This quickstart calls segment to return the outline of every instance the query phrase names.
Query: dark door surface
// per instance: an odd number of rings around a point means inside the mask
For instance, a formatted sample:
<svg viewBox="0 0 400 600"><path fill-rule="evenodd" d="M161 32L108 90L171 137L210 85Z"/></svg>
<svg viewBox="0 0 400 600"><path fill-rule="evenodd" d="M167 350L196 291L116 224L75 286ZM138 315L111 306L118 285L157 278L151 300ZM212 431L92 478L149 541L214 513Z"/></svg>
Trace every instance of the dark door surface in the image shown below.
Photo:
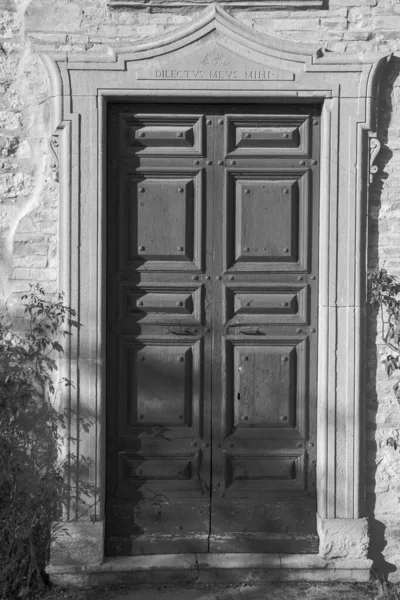
<svg viewBox="0 0 400 600"><path fill-rule="evenodd" d="M113 555L190 552L317 552L315 480L316 444L317 268L319 157L319 111L314 106L253 104L114 104L108 107L108 236L106 554Z"/></svg>

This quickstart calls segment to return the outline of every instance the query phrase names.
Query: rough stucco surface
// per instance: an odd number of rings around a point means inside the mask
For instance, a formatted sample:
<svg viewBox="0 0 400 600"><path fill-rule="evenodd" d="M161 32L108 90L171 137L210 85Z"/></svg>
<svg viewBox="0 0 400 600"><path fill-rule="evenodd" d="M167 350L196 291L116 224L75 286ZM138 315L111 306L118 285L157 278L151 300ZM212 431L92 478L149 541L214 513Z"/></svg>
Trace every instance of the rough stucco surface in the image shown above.
<svg viewBox="0 0 400 600"><path fill-rule="evenodd" d="M0 301L12 308L17 294L40 280L50 293L58 289L58 184L52 179L48 141L51 134L49 107L49 82L37 52L53 46L66 53L85 52L92 56L106 54L113 48L141 39L150 39L170 31L195 18L200 9L131 10L111 11L103 0L0 0ZM291 40L319 44L326 49L344 53L396 52L384 76L380 93L378 138L383 142L378 161L379 170L372 187L369 227L369 267L384 266L392 273L400 276L400 101L400 4L398 0L330 0L329 9L296 11L230 10L237 19L253 29ZM400 408L392 393L393 381L387 379L381 364L381 348L376 328L376 315L371 314L368 330L368 363L366 371L366 403L368 416L367 447L367 502L372 544L371 557L395 579L400 580ZM329 552L336 556L341 543ZM335 537L336 532L328 530L325 535Z"/></svg>

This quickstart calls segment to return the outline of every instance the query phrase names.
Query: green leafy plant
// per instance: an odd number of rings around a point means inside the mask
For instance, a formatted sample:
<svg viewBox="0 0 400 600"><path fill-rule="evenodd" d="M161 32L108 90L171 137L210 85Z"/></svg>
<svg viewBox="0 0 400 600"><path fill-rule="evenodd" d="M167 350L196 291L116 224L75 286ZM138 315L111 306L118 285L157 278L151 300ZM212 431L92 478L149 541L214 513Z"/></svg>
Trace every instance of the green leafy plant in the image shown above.
<svg viewBox="0 0 400 600"><path fill-rule="evenodd" d="M387 348L382 360L389 378L395 371L400 370L400 282L395 276L391 275L384 269L369 272L368 277L368 297L369 303L378 308L381 322L381 338ZM400 380L398 380L393 387L394 393L400 404Z"/></svg>
<svg viewBox="0 0 400 600"><path fill-rule="evenodd" d="M71 334L71 329L79 327L75 310L64 304L64 295L59 293L56 300L48 300L43 289L39 284L31 287L30 293L21 297L25 310L25 316L20 327L16 327L7 315L0 316L0 598L26 597L32 588L43 585L44 569L48 556L51 534L51 523L59 515L62 503L68 494L67 480L64 476L65 462L59 460L59 450L65 441L64 436L67 414L59 414L54 405L59 382L57 375L57 356L63 352L62 339ZM73 385L69 379L63 378L62 383L67 386Z"/></svg>

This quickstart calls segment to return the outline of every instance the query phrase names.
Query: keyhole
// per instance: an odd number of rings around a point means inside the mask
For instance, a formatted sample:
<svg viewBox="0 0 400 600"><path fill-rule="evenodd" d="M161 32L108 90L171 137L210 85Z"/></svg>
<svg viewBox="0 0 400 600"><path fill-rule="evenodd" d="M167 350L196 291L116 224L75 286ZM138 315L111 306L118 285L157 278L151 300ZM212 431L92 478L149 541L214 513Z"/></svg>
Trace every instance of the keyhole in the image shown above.
<svg viewBox="0 0 400 600"><path fill-rule="evenodd" d="M241 396L239 392L237 395L237 399L240 400L241 398Z"/></svg>

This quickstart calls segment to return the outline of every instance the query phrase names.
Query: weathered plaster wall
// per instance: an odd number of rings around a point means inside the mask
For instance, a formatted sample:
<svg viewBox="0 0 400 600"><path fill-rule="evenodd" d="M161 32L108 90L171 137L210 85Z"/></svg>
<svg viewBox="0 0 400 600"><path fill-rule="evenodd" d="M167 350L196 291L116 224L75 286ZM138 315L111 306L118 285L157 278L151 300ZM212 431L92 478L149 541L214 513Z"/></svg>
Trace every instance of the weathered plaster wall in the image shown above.
<svg viewBox="0 0 400 600"><path fill-rule="evenodd" d="M57 189L50 176L48 166L49 109L48 105L49 81L38 57L25 42L23 20L24 4L3 0L0 4L0 207L0 273L2 284L0 294L0 301L12 302L13 294L29 289L29 282L40 281L46 282L49 292L57 290L57 244L58 232Z"/></svg>
<svg viewBox="0 0 400 600"><path fill-rule="evenodd" d="M16 294L38 281L43 282L50 293L58 288L58 184L53 180L50 165L51 157L48 143L53 125L50 118L49 82L37 52L51 47L65 53L86 52L89 61L97 55L112 54L112 49L169 32L196 17L201 8L150 10L109 10L104 0L0 0L0 301L12 307ZM383 79L380 99L378 136L383 146L378 162L380 170L374 181L371 198L369 236L369 267L384 266L392 273L400 276L400 204L400 177L396 174L400 164L400 3L396 0L330 0L329 9L296 11L231 10L234 16L252 29L292 40L320 45L328 50L352 53L392 51L399 55L390 64ZM366 372L367 390L365 402L368 407L367 500L368 514L371 518L372 558L395 579L400 580L400 435L400 408L392 393L393 382L387 379L380 361L381 348L376 330L376 315L372 314L369 327L369 360Z"/></svg>

